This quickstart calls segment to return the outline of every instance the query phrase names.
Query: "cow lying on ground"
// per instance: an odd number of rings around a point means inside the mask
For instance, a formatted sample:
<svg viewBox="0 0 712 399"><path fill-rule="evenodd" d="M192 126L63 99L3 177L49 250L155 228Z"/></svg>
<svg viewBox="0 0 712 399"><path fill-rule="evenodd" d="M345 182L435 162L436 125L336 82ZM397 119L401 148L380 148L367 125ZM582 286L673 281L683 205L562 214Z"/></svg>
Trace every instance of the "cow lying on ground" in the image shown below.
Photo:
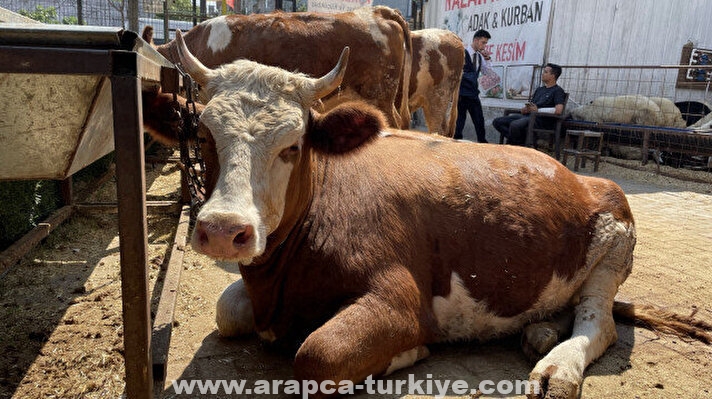
<svg viewBox="0 0 712 399"><path fill-rule="evenodd" d="M617 123L669 127L684 128L686 124L680 111L671 100L660 97L648 97L640 95L625 95L610 97L603 96L597 98L589 104L583 105L572 110L571 117L576 120L582 120L603 123Z"/></svg>
<svg viewBox="0 0 712 399"><path fill-rule="evenodd" d="M292 71L297 71L319 77L332 68L340 51L347 45L355 51L339 90L331 94L331 98L324 99L326 104L337 104L342 101L338 97L365 100L384 112L390 126L408 128L410 124L410 114L407 97L412 63L412 55L410 31L406 22L398 11L384 6L362 8L351 12L335 14L317 13L280 13L221 16L205 21L188 31L184 37L187 46L202 63L211 68L240 59L249 59L263 64L276 66ZM179 62L175 40L156 48L160 53L175 64Z"/></svg>
<svg viewBox="0 0 712 399"><path fill-rule="evenodd" d="M191 55L177 32L182 64L210 96L200 118L210 196L197 216L192 239L193 249L214 258L239 261L242 279L226 288L218 303L216 317L221 335L237 335L254 331L270 342L301 342L293 364L297 380L359 382L371 375L382 375L410 365L428 354L427 344L446 341L485 340L524 330L525 345L541 355L529 378L542 388L532 397L573 398L578 394L585 368L617 340L612 310L617 289L631 271L636 236L633 218L623 192L612 181L573 174L553 158L529 148L463 143L432 135L387 129L382 113L363 102L344 104L323 115L309 109L314 101L334 90L342 80L349 53L346 48L334 70L317 79L244 60L210 70ZM562 310L573 315L572 337L556 342L568 333L545 321ZM618 306L618 310L634 314L633 307ZM705 331L696 332L703 339L710 339Z"/></svg>
<svg viewBox="0 0 712 399"><path fill-rule="evenodd" d="M410 80L409 99L409 105L411 112L422 108L429 131L449 137L454 135L457 116L457 105L460 81L464 63L464 46L460 38L452 32L441 29L424 29L412 31L413 63Z"/></svg>

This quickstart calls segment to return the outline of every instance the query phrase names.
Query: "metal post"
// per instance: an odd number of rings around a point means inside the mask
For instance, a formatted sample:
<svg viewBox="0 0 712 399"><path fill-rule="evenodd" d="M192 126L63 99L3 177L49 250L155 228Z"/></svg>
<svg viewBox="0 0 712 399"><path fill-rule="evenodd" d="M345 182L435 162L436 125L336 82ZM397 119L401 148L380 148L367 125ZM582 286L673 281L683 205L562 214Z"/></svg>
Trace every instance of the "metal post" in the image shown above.
<svg viewBox="0 0 712 399"><path fill-rule="evenodd" d="M169 17L167 1L163 0L163 9L164 29L163 28L164 35L164 44L169 42L170 41L169 32Z"/></svg>
<svg viewBox="0 0 712 399"><path fill-rule="evenodd" d="M139 25L138 21L139 13L139 1L127 1L128 7L127 9L128 27L129 30L135 32L139 32Z"/></svg>
<svg viewBox="0 0 712 399"><path fill-rule="evenodd" d="M77 16L78 24L80 25L84 25L83 14L83 0L77 0Z"/></svg>
<svg viewBox="0 0 712 399"><path fill-rule="evenodd" d="M119 226L123 313L125 362L126 372L126 394L128 399L151 399L153 394L153 384L151 352L150 300L147 271L147 225L145 167L143 134L142 125L141 80L138 76L138 53L123 51L112 51L113 71L111 78L113 105L113 117L116 163L117 193Z"/></svg>

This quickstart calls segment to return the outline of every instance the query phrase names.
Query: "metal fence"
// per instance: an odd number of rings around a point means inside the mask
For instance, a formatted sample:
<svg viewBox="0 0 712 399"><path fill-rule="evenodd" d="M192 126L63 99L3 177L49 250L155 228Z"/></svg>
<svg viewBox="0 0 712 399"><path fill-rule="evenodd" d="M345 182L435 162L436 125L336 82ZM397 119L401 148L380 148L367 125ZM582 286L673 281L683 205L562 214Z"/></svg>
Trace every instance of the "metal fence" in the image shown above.
<svg viewBox="0 0 712 399"><path fill-rule="evenodd" d="M0 7L22 14L33 13L39 14L51 19L51 23L67 23L100 26L123 27L131 30L133 26L139 34L147 24L154 27L154 42L161 45L167 37L172 40L176 29L186 30L204 20L223 14L235 13L246 14L271 12L278 8L287 11L307 11L307 0L248 0L206 1L194 0L188 10L177 11L171 10L169 6L173 0L138 0L138 10L135 18L129 7L136 0L1 0ZM411 0L374 0L373 5L386 5L400 10L407 20L412 21L413 6Z"/></svg>
<svg viewBox="0 0 712 399"><path fill-rule="evenodd" d="M669 65L665 66L606 66L564 65L562 75L557 82L570 94L567 112L579 106L588 104L600 97L612 97L626 95L636 95L651 98L661 97L669 100L676 105L688 127L684 128L669 126L634 126L636 122L603 124L590 128L605 132L605 147L607 152L618 157L654 160L657 164L712 171L712 133L709 127L690 131L696 122L708 115L712 109L712 94L709 80L693 82L686 78L692 70L702 69L707 72L712 71L710 66ZM588 127L585 123L574 123L575 128L580 129ZM662 114L661 120L670 117Z"/></svg>

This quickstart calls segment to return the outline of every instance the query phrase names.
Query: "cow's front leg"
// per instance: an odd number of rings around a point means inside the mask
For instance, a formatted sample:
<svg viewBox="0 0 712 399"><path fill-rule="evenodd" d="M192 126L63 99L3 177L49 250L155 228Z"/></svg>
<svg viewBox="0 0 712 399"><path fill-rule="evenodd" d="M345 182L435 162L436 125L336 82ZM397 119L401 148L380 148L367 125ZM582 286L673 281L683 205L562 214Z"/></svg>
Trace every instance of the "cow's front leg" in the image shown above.
<svg viewBox="0 0 712 399"><path fill-rule="evenodd" d="M297 380L308 380L320 384L326 381L333 381L338 388L341 381L350 381L356 384L370 375L379 375L392 372L399 368L407 367L428 355L427 349L422 345L423 341L421 327L417 315L417 307L410 309L397 308L389 305L379 298L365 297L342 309L331 319L321 327L309 335L296 354L294 369ZM321 392L314 395L316 397L328 396Z"/></svg>
<svg viewBox="0 0 712 399"><path fill-rule="evenodd" d="M227 287L223 292L218 300L216 307L216 320L219 334L224 337L232 337L250 334L255 332L255 327L252 303L247 294L243 279L239 279Z"/></svg>

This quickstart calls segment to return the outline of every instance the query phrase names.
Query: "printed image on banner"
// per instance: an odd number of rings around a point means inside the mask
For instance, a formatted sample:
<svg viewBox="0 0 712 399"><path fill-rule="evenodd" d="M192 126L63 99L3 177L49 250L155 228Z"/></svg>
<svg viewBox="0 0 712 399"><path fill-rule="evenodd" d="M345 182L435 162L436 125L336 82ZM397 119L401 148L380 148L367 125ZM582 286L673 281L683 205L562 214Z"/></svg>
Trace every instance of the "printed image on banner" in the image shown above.
<svg viewBox="0 0 712 399"><path fill-rule="evenodd" d="M540 66L543 62L552 0L445 0L440 3L443 8L440 14L442 19L437 27L452 31L459 35L465 44L469 45L475 32L480 29L486 29L492 36L486 48L492 53L493 72L499 74L500 86L493 86L488 90L483 91L484 96L501 98L504 93L509 99L522 99L532 92L531 81L532 75L526 76L527 71L533 72L533 66ZM498 79L493 76L482 76L479 83L485 87ZM513 66L527 66L527 68L510 68Z"/></svg>
<svg viewBox="0 0 712 399"><path fill-rule="evenodd" d="M351 11L358 8L366 6L373 6L373 0L308 0L307 5L307 10L311 12L338 13Z"/></svg>

